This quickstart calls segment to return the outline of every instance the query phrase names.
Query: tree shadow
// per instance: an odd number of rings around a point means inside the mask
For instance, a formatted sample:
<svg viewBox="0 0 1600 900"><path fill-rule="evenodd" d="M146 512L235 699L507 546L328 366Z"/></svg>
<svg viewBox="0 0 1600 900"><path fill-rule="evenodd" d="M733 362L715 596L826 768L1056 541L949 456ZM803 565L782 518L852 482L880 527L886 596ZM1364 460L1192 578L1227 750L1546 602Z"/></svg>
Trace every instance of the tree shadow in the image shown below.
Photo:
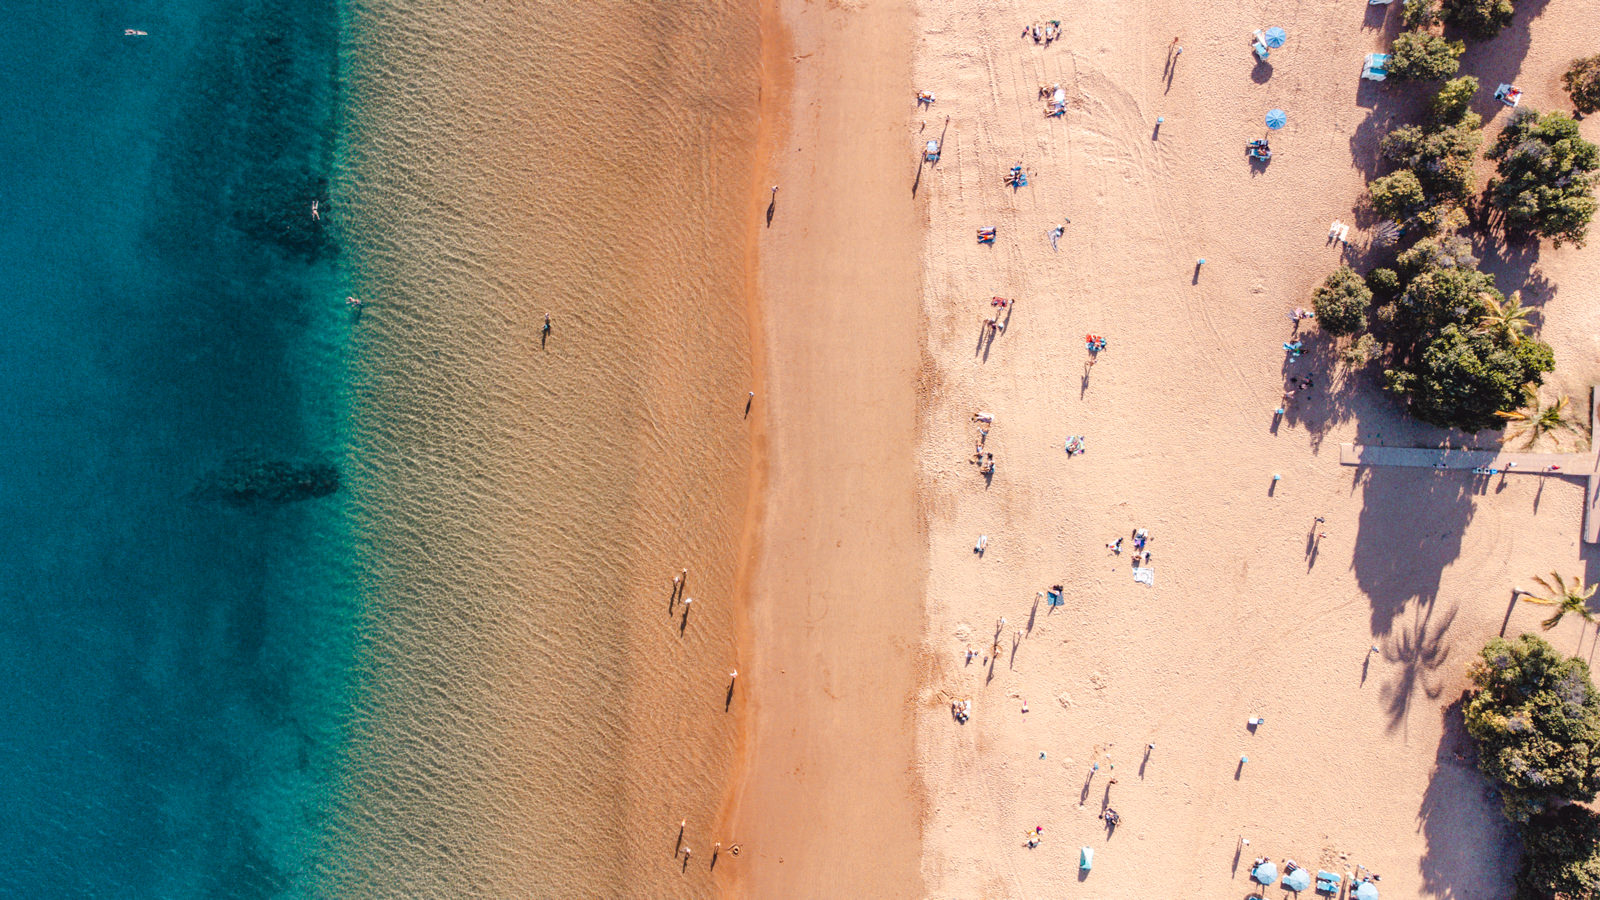
<svg viewBox="0 0 1600 900"><path fill-rule="evenodd" d="M1309 330L1301 329L1298 338L1302 343L1302 353L1298 359L1286 354L1282 367L1286 392L1293 390L1293 395L1284 402L1283 425L1305 429L1309 434L1312 454L1319 454L1322 442L1332 429L1351 418L1355 411L1353 404L1359 393L1360 379L1341 375L1337 343L1332 337L1316 329ZM1309 389L1290 383L1289 378L1302 379L1312 377L1314 384Z"/></svg>
<svg viewBox="0 0 1600 900"><path fill-rule="evenodd" d="M1453 623L1459 607L1451 607L1434 621L1436 607L1430 604L1416 607L1413 623L1388 641L1383 651L1384 659L1396 667L1395 674L1383 685L1380 695L1389 708L1391 732L1406 725L1409 711L1419 689L1431 700L1440 697L1444 683L1435 681L1435 674L1450 657L1451 648L1444 642L1444 636Z"/></svg>
<svg viewBox="0 0 1600 900"><path fill-rule="evenodd" d="M1540 241L1515 239L1490 223L1482 222L1470 233L1473 255L1480 259L1479 269L1491 273L1495 278L1497 287L1507 294L1514 290L1522 290L1523 305L1543 305L1556 294L1556 285L1541 272L1535 270L1540 255Z"/></svg>
<svg viewBox="0 0 1600 900"><path fill-rule="evenodd" d="M1363 486L1364 505L1359 517L1352 566L1358 585L1370 600L1372 633L1377 636L1389 635L1395 618L1414 600L1422 607L1430 607L1436 599L1442 570L1460 555L1462 534L1476 511L1471 481L1464 472L1437 472L1431 469L1392 467L1359 467L1352 482L1352 491Z"/></svg>
<svg viewBox="0 0 1600 900"><path fill-rule="evenodd" d="M1495 793L1476 767L1471 739L1464 729L1462 714L1463 697L1441 708L1444 726L1431 777L1418 813L1419 826L1427 847L1420 863L1423 893L1441 900L1466 900L1489 897L1511 897L1514 892L1512 878L1517 869L1520 847L1511 825L1504 819Z"/></svg>
<svg viewBox="0 0 1600 900"><path fill-rule="evenodd" d="M1520 0L1515 5L1515 13L1511 23L1489 41L1478 41L1466 38L1467 48L1460 59L1460 72L1478 77L1485 99L1472 104L1475 110L1483 115L1487 127L1492 127L1495 113L1510 111L1493 98L1493 92L1499 83L1514 83L1531 44L1530 26L1532 21L1541 15L1549 0ZM1446 28L1446 36L1454 40L1465 37Z"/></svg>
<svg viewBox="0 0 1600 900"><path fill-rule="evenodd" d="M1385 88L1385 84L1362 79L1356 91L1356 105L1370 110L1369 114L1353 131L1349 140L1353 165L1369 181L1378 176L1384 165L1379 149L1382 138L1397 127L1420 119L1425 106L1421 92L1397 91Z"/></svg>
<svg viewBox="0 0 1600 900"><path fill-rule="evenodd" d="M1365 29L1386 30L1389 5L1381 4L1369 4L1365 12L1362 27Z"/></svg>

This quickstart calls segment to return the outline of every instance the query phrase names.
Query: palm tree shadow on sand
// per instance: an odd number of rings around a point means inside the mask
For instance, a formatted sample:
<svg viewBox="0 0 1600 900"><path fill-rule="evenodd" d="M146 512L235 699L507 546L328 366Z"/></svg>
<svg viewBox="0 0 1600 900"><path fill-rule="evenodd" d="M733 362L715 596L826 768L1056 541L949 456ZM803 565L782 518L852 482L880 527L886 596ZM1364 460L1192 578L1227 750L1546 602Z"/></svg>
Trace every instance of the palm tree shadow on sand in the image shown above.
<svg viewBox="0 0 1600 900"><path fill-rule="evenodd" d="M1419 691L1431 701L1442 695L1444 681L1437 672L1451 657L1451 649L1444 639L1457 614L1457 606L1439 614L1434 603L1416 606L1413 622L1403 630L1392 634L1381 652L1394 673L1379 692L1390 714L1389 730L1402 729L1408 731L1410 709Z"/></svg>

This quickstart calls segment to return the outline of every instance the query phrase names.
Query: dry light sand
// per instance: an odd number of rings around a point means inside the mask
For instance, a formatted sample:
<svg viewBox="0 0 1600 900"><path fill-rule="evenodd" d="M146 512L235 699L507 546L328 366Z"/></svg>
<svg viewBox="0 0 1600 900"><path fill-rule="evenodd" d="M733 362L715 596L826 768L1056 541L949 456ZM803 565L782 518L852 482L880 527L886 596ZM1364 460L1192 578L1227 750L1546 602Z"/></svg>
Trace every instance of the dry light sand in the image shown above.
<svg viewBox="0 0 1600 900"><path fill-rule="evenodd" d="M1285 361L1291 311L1345 258L1364 270L1378 259L1358 229L1347 252L1325 241L1331 219L1367 224L1356 211L1382 135L1414 112L1421 88L1359 82L1360 60L1394 34L1399 5L976 2L858 3L785 3L764 29L769 77L789 88L782 121L767 117L770 180L782 183L774 223L760 238L767 468L751 575L748 741L728 823L746 849L722 885L736 897L1245 897L1253 855L1350 872L1359 863L1380 874L1384 897L1507 897L1517 852L1457 723L1466 663L1491 635L1536 629L1542 609L1510 606L1510 589L1552 569L1595 579L1597 553L1579 543L1582 485L1575 479L1341 468L1338 443L1432 444L1451 436L1405 421L1368 371L1345 372L1312 326L1300 361ZM1503 290L1522 289L1559 361L1551 387L1582 400L1600 375L1599 244L1531 252L1477 239ZM1511 28L1465 56L1491 136L1506 116L1488 95L1499 81L1516 81L1533 107L1569 109L1556 77L1571 58L1600 48L1592 3L1525 4ZM1243 153L1273 106L1289 112L1271 167L1253 171ZM988 441L999 467L989 484L971 463L978 409L996 415ZM1252 65L1249 32L1275 24L1291 35L1269 67ZM1131 531L1151 533L1155 586L1131 579ZM989 341L980 327L994 295L1018 300L1003 334ZM1062 18L1066 35L1049 48L1018 37L1025 23ZM1559 649L1590 655L1591 639L1571 620L1547 635ZM1317 386L1274 422L1288 376L1316 375ZM1070 111L1046 120L1038 87L1060 83ZM917 149L943 133L944 158L918 174ZM1110 345L1089 370L1081 336L1094 331ZM1059 581L1067 604L1051 612L1036 593ZM1019 161L1031 184L1014 192L1001 179ZM1096 849L1093 873L1079 877L1078 847ZM1088 453L1068 459L1062 442L1085 434ZM956 698L972 699L970 723L949 715ZM1107 803L1123 817L1110 835L1098 815ZM914 109L915 88L938 94L932 109ZM993 247L974 242L981 224L999 229ZM1058 253L1045 235L1070 216Z"/></svg>
<svg viewBox="0 0 1600 900"><path fill-rule="evenodd" d="M928 896L1243 897L1254 855L1347 872L1359 863L1380 874L1385 897L1507 897L1515 846L1474 768L1454 710L1469 659L1489 636L1536 627L1538 608L1507 610L1511 587L1552 568L1593 575L1593 552L1579 544L1581 483L1530 476L1480 483L1463 474L1341 468L1339 441L1430 442L1445 437L1402 420L1368 373L1340 373L1313 327L1301 361L1285 362L1290 311L1342 260L1325 239L1331 219L1352 221L1378 142L1421 89L1359 83L1361 56L1382 47L1395 24L1364 4L922 4L915 83L940 97L926 117L930 131L951 116L943 160L925 175L924 309L929 360L923 407L922 486L930 549L926 608L930 662L917 738L927 801L923 868ZM1559 359L1554 383L1583 402L1597 373L1592 291L1600 246L1518 255L1482 245L1503 289L1524 288ZM1505 117L1488 92L1512 75L1534 107L1567 108L1554 80L1567 61L1596 44L1596 25L1577 4L1553 4L1467 56L1464 68L1487 84L1477 105L1496 130ZM1270 168L1252 171L1242 151L1274 106L1289 112ZM988 441L999 467L988 486L970 462L978 408L997 416ZM1283 25L1291 40L1257 68L1247 46L1252 29ZM1131 579L1131 531L1150 529L1155 585ZM1318 385L1275 425L1273 410L1290 375L1316 375ZM1002 336L980 339L991 295L1019 299ZM1018 38L1024 23L1061 17L1066 37L1048 48ZM1043 118L1039 84L1061 84L1071 107L1063 119ZM1572 621L1549 635L1560 649L1592 652ZM1109 349L1085 369L1084 333L1104 335ZM1031 183L1015 193L1001 184L1004 171L1020 161ZM1062 582L1067 604L1051 613L1035 592ZM1359 233L1347 257L1363 269L1376 259ZM1096 849L1094 872L1079 881L1078 847ZM1070 216L1059 254L1050 251L1046 230ZM951 699L972 698L971 722L952 721ZM1068 459L1062 441L1085 434L1088 453ZM976 225L998 227L995 246L975 244ZM1123 819L1110 835L1098 815L1108 803ZM1030 851L1023 835L1039 825L1044 842ZM978 534L990 535L987 554L972 553ZM1168 66L1174 35L1185 52ZM1104 545L1126 537L1120 558Z"/></svg>

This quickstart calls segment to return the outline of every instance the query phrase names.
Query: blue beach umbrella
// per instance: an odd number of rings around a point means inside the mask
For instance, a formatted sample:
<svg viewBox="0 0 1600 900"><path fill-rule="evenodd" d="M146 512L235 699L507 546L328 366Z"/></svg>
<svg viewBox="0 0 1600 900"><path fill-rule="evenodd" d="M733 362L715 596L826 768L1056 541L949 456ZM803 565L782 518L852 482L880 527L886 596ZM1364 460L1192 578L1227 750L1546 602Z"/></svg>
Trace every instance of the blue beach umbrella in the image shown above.
<svg viewBox="0 0 1600 900"><path fill-rule="evenodd" d="M1310 885L1311 877L1307 869L1300 867L1284 876L1282 882L1284 888L1296 892L1306 890Z"/></svg>
<svg viewBox="0 0 1600 900"><path fill-rule="evenodd" d="M1358 900L1378 900L1379 896L1378 889L1371 881L1361 882L1354 892L1354 897Z"/></svg>
<svg viewBox="0 0 1600 900"><path fill-rule="evenodd" d="M1274 863L1268 861L1260 864L1252 870L1251 875L1259 884L1270 886L1277 880L1277 869Z"/></svg>
<svg viewBox="0 0 1600 900"><path fill-rule="evenodd" d="M1277 48L1282 47L1286 40L1287 34L1283 28L1274 26L1267 29L1264 34L1264 43L1271 48Z"/></svg>
<svg viewBox="0 0 1600 900"><path fill-rule="evenodd" d="M1286 113L1281 109L1272 109L1266 114L1265 121L1266 125L1271 129L1275 130L1280 129L1286 124L1287 118Z"/></svg>

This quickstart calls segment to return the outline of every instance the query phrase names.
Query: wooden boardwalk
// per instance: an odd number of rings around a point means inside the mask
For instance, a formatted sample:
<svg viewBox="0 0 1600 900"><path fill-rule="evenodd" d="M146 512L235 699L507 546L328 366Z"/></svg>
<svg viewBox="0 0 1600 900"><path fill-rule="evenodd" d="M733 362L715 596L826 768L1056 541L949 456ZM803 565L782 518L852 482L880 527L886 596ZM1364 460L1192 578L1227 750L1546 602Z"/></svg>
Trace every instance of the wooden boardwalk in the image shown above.
<svg viewBox="0 0 1600 900"><path fill-rule="evenodd" d="M1349 466L1387 466L1432 468L1438 470L1494 469L1505 475L1541 475L1547 477L1581 477L1587 480L1582 529L1584 543L1600 543L1600 455L1594 449L1573 453L1520 453L1497 450L1474 450L1450 448L1413 448L1345 443L1340 445L1340 463ZM1589 401L1591 437L1600 416L1600 391L1592 388Z"/></svg>

